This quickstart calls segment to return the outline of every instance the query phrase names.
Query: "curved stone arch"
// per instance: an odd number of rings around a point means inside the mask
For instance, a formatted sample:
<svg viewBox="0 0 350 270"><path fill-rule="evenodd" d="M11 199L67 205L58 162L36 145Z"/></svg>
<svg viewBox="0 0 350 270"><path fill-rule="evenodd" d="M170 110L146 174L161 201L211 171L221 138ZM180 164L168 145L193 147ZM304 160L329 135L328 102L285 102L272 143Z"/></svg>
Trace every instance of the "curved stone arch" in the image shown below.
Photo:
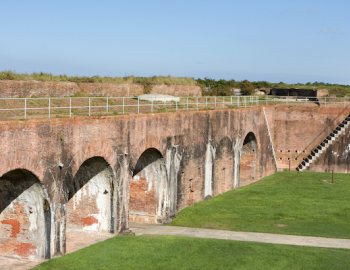
<svg viewBox="0 0 350 270"><path fill-rule="evenodd" d="M71 158L67 160L65 165L71 167L72 178L74 176L75 176L78 171L84 163L85 162L92 158L100 158L106 161L106 163L110 165L112 168L112 164L115 164L115 154L112 150L107 152L100 149L94 149L94 151L79 151L79 153L77 153L73 154Z"/></svg>
<svg viewBox="0 0 350 270"><path fill-rule="evenodd" d="M213 176L213 190L214 196L230 190L233 188L234 166L234 157L233 144L232 139L225 135L219 142L216 147Z"/></svg>
<svg viewBox="0 0 350 270"><path fill-rule="evenodd" d="M134 176L136 175L146 167L157 160L160 159L164 158L164 156L158 149L154 147L150 147L143 151L141 155L139 157L132 171Z"/></svg>
<svg viewBox="0 0 350 270"><path fill-rule="evenodd" d="M25 169L15 169L7 172L0 177L0 253L3 255L13 255L23 257L46 258L50 258L51 252L51 209L48 196L44 186L41 183L38 177L30 171Z"/></svg>
<svg viewBox="0 0 350 270"><path fill-rule="evenodd" d="M143 151L132 170L132 179L130 185L129 217L131 221L150 223L163 223L167 221L169 217L169 204L168 177L164 155L156 148L152 147Z"/></svg>
<svg viewBox="0 0 350 270"><path fill-rule="evenodd" d="M258 152L260 148L257 137L253 131L248 131L245 136L241 143L239 154L239 176L238 187L257 181L257 170L259 165L258 158Z"/></svg>
<svg viewBox="0 0 350 270"><path fill-rule="evenodd" d="M252 134L254 135L257 147L257 149L260 149L260 140L259 140L257 135L255 135L259 133L253 130L248 130L250 131L246 131L242 137L243 140L241 140L240 148L241 150L244 144L244 142L248 135Z"/></svg>
<svg viewBox="0 0 350 270"><path fill-rule="evenodd" d="M146 144L144 147L140 148L133 148L130 157L130 166L132 171L133 171L135 167L137 162L142 155L148 150L150 149L154 149L163 157L167 156L166 155L166 153L167 147L165 143L159 143Z"/></svg>
<svg viewBox="0 0 350 270"><path fill-rule="evenodd" d="M34 176L39 182L43 182L43 181L47 167L40 165L43 162L39 154L39 158L35 158L35 154L34 157L34 161L28 158L22 162L20 161L16 164L11 162L11 164L7 164L7 163L3 164L2 168L6 168L6 171L0 171L0 175L4 175L8 173L13 171L20 170L28 172ZM31 154L27 154L32 156L34 156Z"/></svg>
<svg viewBox="0 0 350 270"><path fill-rule="evenodd" d="M116 226L117 212L118 188L118 184L115 172L111 166L104 157L98 156L94 156L86 160L82 163L72 179L66 181L65 185L68 193L67 202L66 237L67 251L71 250L71 240L78 234L82 234L86 232L93 232L97 233L102 232L107 232L114 233Z"/></svg>

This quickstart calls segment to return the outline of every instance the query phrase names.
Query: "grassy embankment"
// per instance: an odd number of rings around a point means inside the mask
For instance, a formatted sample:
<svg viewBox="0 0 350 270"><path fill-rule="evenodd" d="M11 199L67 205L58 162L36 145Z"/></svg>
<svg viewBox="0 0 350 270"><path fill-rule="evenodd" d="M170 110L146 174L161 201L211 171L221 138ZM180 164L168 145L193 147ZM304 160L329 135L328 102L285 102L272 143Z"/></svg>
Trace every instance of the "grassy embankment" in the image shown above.
<svg viewBox="0 0 350 270"><path fill-rule="evenodd" d="M172 225L242 231L263 232L287 234L344 238L350 238L350 177L346 174L335 174L335 181L332 185L330 174L309 172L303 173L294 173L284 172L275 174L249 186L228 192L210 200L198 203L181 211L172 223Z"/></svg>
<svg viewBox="0 0 350 270"><path fill-rule="evenodd" d="M38 270L49 269L63 270L68 269L82 269L86 270L93 269L144 269L198 269L202 270L227 269L265 270L282 269L307 269L328 270L347 269L350 264L350 251L345 250L299 247L266 244L248 243L220 240L199 239L179 237L156 236L130 237L116 237L57 259L50 260L34 269Z"/></svg>

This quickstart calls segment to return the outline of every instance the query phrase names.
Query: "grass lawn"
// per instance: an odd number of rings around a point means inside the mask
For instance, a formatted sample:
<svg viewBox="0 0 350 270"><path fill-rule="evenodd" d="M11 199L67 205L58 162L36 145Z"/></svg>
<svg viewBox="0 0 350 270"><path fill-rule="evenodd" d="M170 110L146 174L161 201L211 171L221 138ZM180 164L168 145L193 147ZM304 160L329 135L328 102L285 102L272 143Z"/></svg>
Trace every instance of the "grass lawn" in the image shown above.
<svg viewBox="0 0 350 270"><path fill-rule="evenodd" d="M231 191L209 200L198 203L181 211L170 225L204 228L210 228L241 231L263 232L300 235L346 238L350 238L350 174L335 174L335 183L331 184L331 174L307 172L303 173L283 172L268 177L254 184Z"/></svg>
<svg viewBox="0 0 350 270"><path fill-rule="evenodd" d="M250 269L267 269L271 270L276 269L330 269L334 270L341 269L349 269L350 261L350 251L346 250L316 248L296 247L280 245L250 243L230 241L163 236L144 236L140 237L124 236L116 237L65 256L44 263L35 269L39 270L48 269L85 269L109 269L181 269Z"/></svg>

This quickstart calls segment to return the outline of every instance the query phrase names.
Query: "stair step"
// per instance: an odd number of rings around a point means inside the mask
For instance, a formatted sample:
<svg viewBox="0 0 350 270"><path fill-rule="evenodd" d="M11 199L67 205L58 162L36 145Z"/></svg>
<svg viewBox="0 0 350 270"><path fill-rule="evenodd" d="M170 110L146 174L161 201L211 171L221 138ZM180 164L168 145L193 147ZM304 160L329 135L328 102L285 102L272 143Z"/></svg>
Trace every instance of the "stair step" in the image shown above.
<svg viewBox="0 0 350 270"><path fill-rule="evenodd" d="M328 146L332 144L332 142L336 140L339 136L343 134L343 133L350 125L350 114L341 122L340 122L338 126L331 132L329 134L316 148L312 149L312 150L309 155L305 158L303 160L298 166L296 169L298 171L302 171L306 169L308 167L321 155L324 150L328 148Z"/></svg>

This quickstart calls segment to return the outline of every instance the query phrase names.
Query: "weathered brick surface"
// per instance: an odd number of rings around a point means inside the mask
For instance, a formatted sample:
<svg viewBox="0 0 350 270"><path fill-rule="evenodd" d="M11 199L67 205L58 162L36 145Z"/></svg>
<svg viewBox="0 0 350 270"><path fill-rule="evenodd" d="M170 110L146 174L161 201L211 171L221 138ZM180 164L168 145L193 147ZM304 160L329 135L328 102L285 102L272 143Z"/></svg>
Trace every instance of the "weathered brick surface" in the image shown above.
<svg viewBox="0 0 350 270"><path fill-rule="evenodd" d="M25 181L29 182L32 180L24 178L20 179L17 174L16 178L6 179L8 178L0 178L0 191L1 197L0 210L0 254L5 255L13 255L23 257L44 257L46 254L46 242L47 230L45 222L44 204L44 200L40 184L26 185ZM9 189L7 195L5 189Z"/></svg>
<svg viewBox="0 0 350 270"><path fill-rule="evenodd" d="M98 223L98 220L93 216L98 214L99 210L96 204L96 197L88 194L84 194L80 199L73 198L68 202L67 207L67 226L73 226L78 228L82 228L90 226Z"/></svg>
<svg viewBox="0 0 350 270"><path fill-rule="evenodd" d="M7 97L5 98L14 97L56 97L80 95L89 96L112 96L116 97L121 96L137 96L144 93L144 88L141 84L123 83L119 84L115 83L82 83L66 82L44 81L36 81L32 80L26 81L4 80L0 80L0 97ZM176 85L154 85L151 90L151 93L166 94L180 96L201 96L201 88L198 86Z"/></svg>
<svg viewBox="0 0 350 270"><path fill-rule="evenodd" d="M234 168L234 161L233 148L232 141L226 137L221 140L219 144L216 148L216 153L214 165L214 180L213 186L214 184L213 192L214 190L214 196L220 194L229 190L233 188L233 182L234 174L233 176Z"/></svg>
<svg viewBox="0 0 350 270"><path fill-rule="evenodd" d="M109 232L114 230L111 226L111 219L115 212L111 210L116 204L111 184L118 185L114 176L113 171L107 162L99 156L85 161L80 167L73 180L72 185L69 185L69 194L67 206L67 229L80 230L85 230L99 232Z"/></svg>
<svg viewBox="0 0 350 270"><path fill-rule="evenodd" d="M80 213L74 213L69 193L76 174L83 163L94 157L100 157L108 163L116 180L114 190L106 190L112 193L116 202L113 210L115 231L127 228L129 203L129 197L132 206L144 213L143 217L135 215L133 220L152 220L155 202L159 202L157 192L167 188L160 188L147 194L142 182L137 183L133 181L131 176L142 153L149 148L157 149L164 159L166 170L173 172L172 183L167 183L173 194L166 193L166 209L158 209L161 215L166 215L175 199L177 210L204 199L204 180L206 149L209 142L217 148L217 157L213 162L213 177L214 195L232 189L232 180L229 171L235 176L238 161L235 156L242 147L245 136L250 132L254 133L258 142L256 180L275 171L267 128L261 108L247 109L187 112L139 115L128 115L122 116L20 121L8 121L0 122L0 151L4 154L0 155L0 175L18 168L24 168L34 173L43 184L44 190L48 195L52 213L51 234L51 255L65 252L65 226L71 224L92 226L98 218L96 211L96 201L94 196L82 196ZM228 142L225 147L220 145L224 137ZM153 183L155 188L159 183L155 178ZM175 148L177 155L171 154ZM144 205L139 204L139 200L144 201ZM83 192L81 185L76 187ZM221 173L225 167L225 174Z"/></svg>
<svg viewBox="0 0 350 270"><path fill-rule="evenodd" d="M156 223L156 210L157 204L156 191L155 187L149 190L148 187L148 182L146 178L142 177L138 180L132 179L130 185L130 192L129 211L130 209L129 217L131 221L136 222L134 221L149 223Z"/></svg>
<svg viewBox="0 0 350 270"><path fill-rule="evenodd" d="M309 169L313 171L326 172L330 172L332 171L342 173L350 173L350 128L347 128L344 134L338 137L329 148L316 159L311 165Z"/></svg>
<svg viewBox="0 0 350 270"><path fill-rule="evenodd" d="M33 239L30 239L26 234L30 226L29 217L28 213L26 213L25 209L27 206L22 202L17 201L13 203L11 209L7 209L3 212L1 214L0 228L1 232L0 245L0 253L4 255L16 255L20 256L25 257L36 254L36 247L33 243Z"/></svg>
<svg viewBox="0 0 350 270"><path fill-rule="evenodd" d="M278 166L280 168L289 168L289 164L293 171L305 157L310 154L311 150L319 144L350 112L349 108L344 107L342 103L337 106L328 105L326 106L320 105L322 106L315 105L283 106L278 106L268 109L267 113L273 138L276 154Z"/></svg>
<svg viewBox="0 0 350 270"><path fill-rule="evenodd" d="M249 133L244 140L241 152L240 163L240 186L243 186L254 182L259 179L257 179L257 169L259 166L259 161L257 158L258 149L257 146L257 142L255 136L251 133Z"/></svg>

